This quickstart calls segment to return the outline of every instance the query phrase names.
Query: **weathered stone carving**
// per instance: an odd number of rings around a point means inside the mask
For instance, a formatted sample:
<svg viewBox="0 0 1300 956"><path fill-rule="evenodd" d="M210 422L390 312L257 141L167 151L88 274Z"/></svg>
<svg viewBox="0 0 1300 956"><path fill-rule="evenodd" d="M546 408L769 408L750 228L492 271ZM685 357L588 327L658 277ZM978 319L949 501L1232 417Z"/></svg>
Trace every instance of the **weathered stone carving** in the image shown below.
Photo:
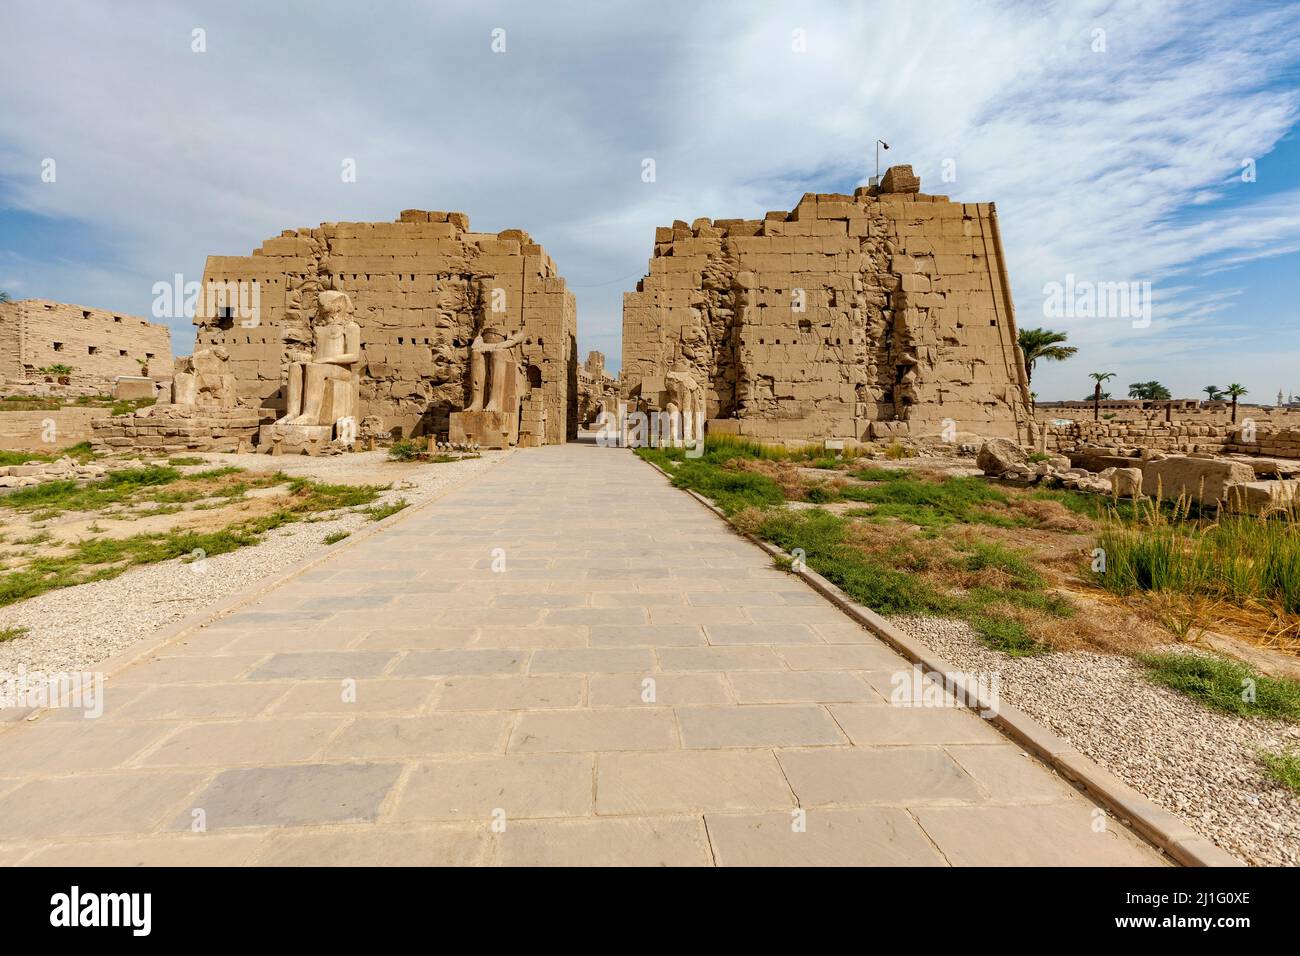
<svg viewBox="0 0 1300 956"><path fill-rule="evenodd" d="M171 404L176 405L211 405L223 407L232 407L238 404L235 378L229 371L229 353L224 347L215 346L196 350L192 355L178 358L175 362L171 391Z"/></svg>

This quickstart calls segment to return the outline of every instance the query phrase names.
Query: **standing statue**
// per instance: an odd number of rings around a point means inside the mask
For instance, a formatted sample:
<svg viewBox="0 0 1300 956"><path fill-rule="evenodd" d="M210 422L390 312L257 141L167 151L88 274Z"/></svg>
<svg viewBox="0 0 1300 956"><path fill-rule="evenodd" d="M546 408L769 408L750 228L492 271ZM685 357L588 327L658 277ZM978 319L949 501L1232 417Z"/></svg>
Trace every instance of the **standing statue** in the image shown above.
<svg viewBox="0 0 1300 956"><path fill-rule="evenodd" d="M519 334L507 337L502 330L484 327L471 343L469 363L469 402L463 411L453 412L449 417L449 439L453 444L467 443L489 448L504 448L518 443L522 393L519 364L513 351L523 337Z"/></svg>
<svg viewBox="0 0 1300 956"><path fill-rule="evenodd" d="M518 369L512 353L513 348L521 341L523 335L517 334L508 338L497 329L485 329L471 342L470 371L471 400L465 411L480 411L501 412L506 411L507 392L513 378L518 375ZM491 373L486 391L484 385L488 369L485 356L491 353Z"/></svg>
<svg viewBox="0 0 1300 956"><path fill-rule="evenodd" d="M347 293L328 289L318 294L319 319L312 327L313 349L310 361L296 361L289 364L286 414L275 424L301 426L333 426L345 417L355 420L359 402L359 385L356 367L360 360L360 326L347 316L353 305Z"/></svg>
<svg viewBox="0 0 1300 956"><path fill-rule="evenodd" d="M704 393L689 363L683 358L679 358L664 378L666 400L665 409L669 414L671 424L671 444L677 445L684 441L690 443L702 441L704 435L705 413Z"/></svg>

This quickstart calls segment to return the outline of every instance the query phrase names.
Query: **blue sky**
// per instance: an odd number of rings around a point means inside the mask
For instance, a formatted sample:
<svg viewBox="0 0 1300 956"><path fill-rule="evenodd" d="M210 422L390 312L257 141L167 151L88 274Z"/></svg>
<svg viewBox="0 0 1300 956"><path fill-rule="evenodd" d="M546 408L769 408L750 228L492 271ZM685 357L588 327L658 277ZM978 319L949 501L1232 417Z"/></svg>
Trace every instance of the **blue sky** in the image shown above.
<svg viewBox="0 0 1300 956"><path fill-rule="evenodd" d="M8 0L5 11L6 55L0 63L0 289L148 315L154 282L199 278L209 254L242 255L282 229L339 220L392 220L406 207L465 210L475 229L524 228L545 244L578 296L581 349L600 349L618 366L622 295L646 269L655 227L677 218L753 216L794 205L803 192L850 189L871 175L877 136L893 145L883 160L911 163L928 191L998 205L1020 325L1063 328L1081 351L1074 360L1037 370L1034 389L1044 398L1083 397L1092 371L1115 371L1119 383L1158 378L1180 395L1198 395L1205 384L1246 383L1254 398L1271 401L1280 388L1300 393L1300 11L1296 4L1199 2L927 3L474 3L60 3ZM1089 282L1150 282L1155 306L1149 328L1121 318L1045 318L1043 289L1069 275ZM173 347L188 352L193 332L177 319ZM341 182L340 163L354 158L358 180ZM644 158L657 162L654 183L640 178ZM46 158L56 160L55 182L40 178ZM1255 160L1255 182L1240 178L1244 160ZM505 52L491 50L495 29L505 30ZM205 30L206 52L192 50L195 29Z"/></svg>

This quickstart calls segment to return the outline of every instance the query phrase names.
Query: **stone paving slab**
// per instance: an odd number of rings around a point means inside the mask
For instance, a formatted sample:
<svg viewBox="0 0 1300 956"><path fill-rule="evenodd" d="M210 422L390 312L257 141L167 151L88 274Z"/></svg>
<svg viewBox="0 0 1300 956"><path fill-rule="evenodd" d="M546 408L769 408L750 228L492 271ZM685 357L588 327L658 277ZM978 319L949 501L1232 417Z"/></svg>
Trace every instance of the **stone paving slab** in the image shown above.
<svg viewBox="0 0 1300 956"><path fill-rule="evenodd" d="M577 444L518 451L493 470L368 539L334 546L321 564L110 677L98 720L66 708L0 724L0 865L782 865L1155 864L1160 855L1102 817L1087 799L976 716L949 707L907 708L889 703L896 676L911 674L903 659L630 453Z"/></svg>

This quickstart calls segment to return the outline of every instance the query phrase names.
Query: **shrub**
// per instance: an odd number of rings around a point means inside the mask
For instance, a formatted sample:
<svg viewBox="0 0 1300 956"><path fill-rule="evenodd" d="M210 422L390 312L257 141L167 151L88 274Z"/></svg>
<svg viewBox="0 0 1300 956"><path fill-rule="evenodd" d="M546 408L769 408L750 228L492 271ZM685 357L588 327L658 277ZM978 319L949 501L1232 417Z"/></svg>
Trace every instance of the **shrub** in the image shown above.
<svg viewBox="0 0 1300 956"><path fill-rule="evenodd" d="M389 449L388 456L390 460L406 462L415 460L423 450L416 441L408 439L402 439L395 442Z"/></svg>

